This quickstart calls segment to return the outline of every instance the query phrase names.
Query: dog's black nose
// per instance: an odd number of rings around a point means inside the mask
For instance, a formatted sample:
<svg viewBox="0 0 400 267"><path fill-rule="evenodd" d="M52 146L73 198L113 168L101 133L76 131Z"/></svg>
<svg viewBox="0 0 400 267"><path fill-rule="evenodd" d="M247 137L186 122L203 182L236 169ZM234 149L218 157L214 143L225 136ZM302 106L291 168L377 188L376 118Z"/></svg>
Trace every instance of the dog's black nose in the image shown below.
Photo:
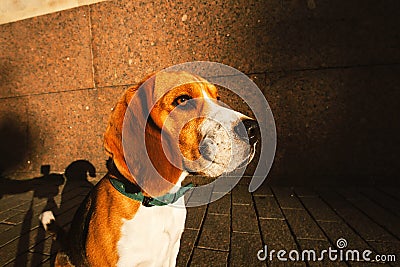
<svg viewBox="0 0 400 267"><path fill-rule="evenodd" d="M250 119L246 119L238 123L234 128L235 133L242 139L249 142L250 145L253 145L258 140L260 131L257 121Z"/></svg>

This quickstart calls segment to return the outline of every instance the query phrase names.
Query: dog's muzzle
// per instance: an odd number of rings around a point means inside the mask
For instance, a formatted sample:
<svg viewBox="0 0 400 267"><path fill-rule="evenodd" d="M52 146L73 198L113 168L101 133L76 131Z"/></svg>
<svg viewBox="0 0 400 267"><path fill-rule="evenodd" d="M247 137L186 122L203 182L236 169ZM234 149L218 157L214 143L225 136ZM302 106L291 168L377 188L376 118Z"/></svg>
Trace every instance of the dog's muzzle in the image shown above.
<svg viewBox="0 0 400 267"><path fill-rule="evenodd" d="M257 121L250 119L245 119L237 124L234 128L235 133L244 141L249 143L252 147L260 138L260 130Z"/></svg>

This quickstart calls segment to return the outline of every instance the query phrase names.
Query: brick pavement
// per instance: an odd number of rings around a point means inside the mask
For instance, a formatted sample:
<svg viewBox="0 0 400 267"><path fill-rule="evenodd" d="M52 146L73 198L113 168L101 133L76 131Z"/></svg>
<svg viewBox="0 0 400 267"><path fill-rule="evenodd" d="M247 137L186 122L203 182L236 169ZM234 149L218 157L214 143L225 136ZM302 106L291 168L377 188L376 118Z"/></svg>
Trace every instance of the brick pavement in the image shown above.
<svg viewBox="0 0 400 267"><path fill-rule="evenodd" d="M347 240L349 248L362 250L369 249L375 254L393 254L400 257L400 199L397 193L397 188L308 188L302 187L294 188L264 185L251 195L247 190L247 184L250 178L244 177L231 192L220 199L208 205L189 208L177 264L179 266L287 266L286 262L280 262L276 258L271 261L258 261L257 252L267 244L269 249L284 250L326 249L330 246L335 248L336 240L342 237ZM40 193L34 190L12 194L3 193L0 202L0 266L50 266L57 248L52 239L38 224L38 215L45 209L52 209L56 213L58 221L67 228L77 207L90 188L88 183L78 182L72 185L61 185L55 195L54 187L42 189ZM291 262L292 266L398 266L398 262L384 264L360 262L331 262L326 260L322 262Z"/></svg>

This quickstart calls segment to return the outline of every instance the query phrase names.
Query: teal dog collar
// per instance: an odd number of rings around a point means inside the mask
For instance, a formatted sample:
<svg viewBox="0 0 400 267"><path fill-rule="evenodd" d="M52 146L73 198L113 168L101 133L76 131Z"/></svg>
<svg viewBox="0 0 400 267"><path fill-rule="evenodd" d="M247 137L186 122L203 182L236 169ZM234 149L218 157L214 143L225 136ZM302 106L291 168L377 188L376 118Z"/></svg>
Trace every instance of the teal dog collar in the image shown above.
<svg viewBox="0 0 400 267"><path fill-rule="evenodd" d="M138 192L132 193L126 191L126 187L125 183L120 180L113 178L109 178L110 181L114 188L123 195L134 200L141 202L144 206L148 207L157 206L162 206L174 203L193 187L192 182L185 186L179 188L179 190L175 193L168 193L164 195L154 198L148 197L143 195L143 194L138 187Z"/></svg>

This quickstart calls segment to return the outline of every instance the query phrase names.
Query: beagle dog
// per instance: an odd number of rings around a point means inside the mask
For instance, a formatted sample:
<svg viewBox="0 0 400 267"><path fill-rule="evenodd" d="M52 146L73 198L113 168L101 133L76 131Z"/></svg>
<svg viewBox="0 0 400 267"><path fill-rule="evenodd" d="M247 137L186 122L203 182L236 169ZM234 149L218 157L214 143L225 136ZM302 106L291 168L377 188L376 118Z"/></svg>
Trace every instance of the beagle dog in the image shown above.
<svg viewBox="0 0 400 267"><path fill-rule="evenodd" d="M182 186L182 182L189 173L198 173L212 178L245 166L253 157L259 129L256 121L218 103L218 91L216 87L204 79L186 72L163 72L155 74L138 85L128 89L120 99L113 110L104 137L105 150L109 157L107 165L108 172L88 195L76 213L68 233L64 233L62 229L57 225L52 212L44 212L41 216L41 220L46 230L55 231L62 248L55 260L55 266L175 266L186 216L183 196L190 186ZM144 164L145 158L149 158L152 166Z"/></svg>

